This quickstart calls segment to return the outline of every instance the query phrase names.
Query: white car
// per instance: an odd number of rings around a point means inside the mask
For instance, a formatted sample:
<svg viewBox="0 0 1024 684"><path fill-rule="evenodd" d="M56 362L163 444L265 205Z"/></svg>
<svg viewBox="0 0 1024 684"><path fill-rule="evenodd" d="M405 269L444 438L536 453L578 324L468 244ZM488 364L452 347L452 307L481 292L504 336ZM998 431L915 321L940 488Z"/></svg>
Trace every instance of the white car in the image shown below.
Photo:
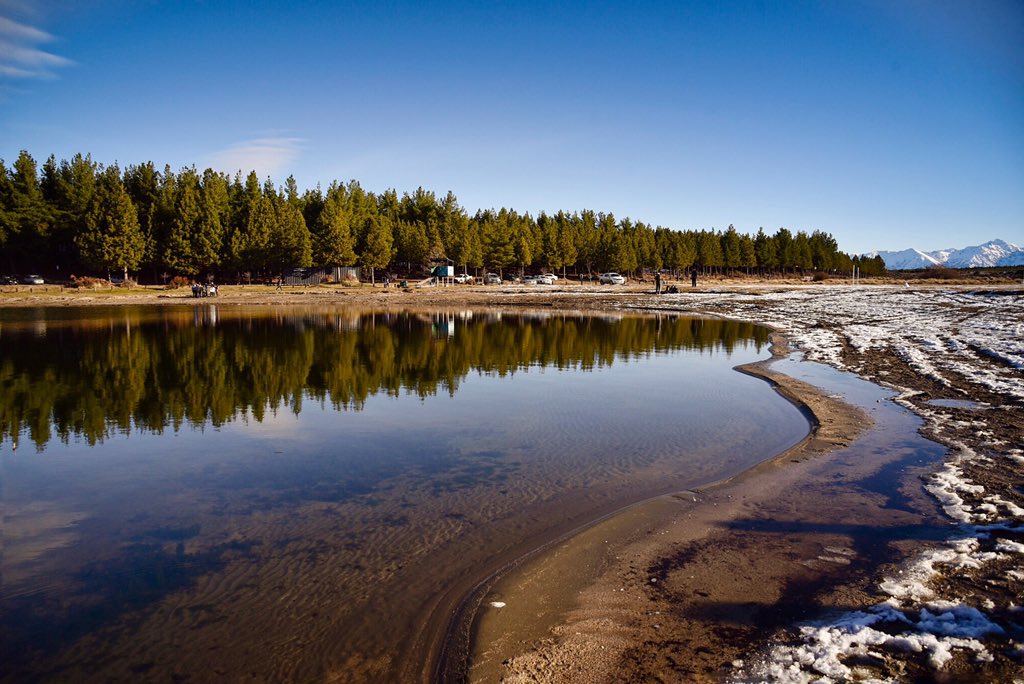
<svg viewBox="0 0 1024 684"><path fill-rule="evenodd" d="M35 284L37 285L44 284L44 280L41 276L37 275L29 275L22 279L22 284Z"/></svg>
<svg viewBox="0 0 1024 684"><path fill-rule="evenodd" d="M538 275L526 276L523 280L523 284L532 284L536 285L540 284L545 285L551 285L555 283L548 275L544 274L545 275Z"/></svg>
<svg viewBox="0 0 1024 684"><path fill-rule="evenodd" d="M622 275L614 272L610 272L608 273L604 273L599 276L599 282L602 284L608 284L621 285L625 284L626 280Z"/></svg>
<svg viewBox="0 0 1024 684"><path fill-rule="evenodd" d="M455 282L459 284L464 284L472 281L473 277L468 274L464 273L462 274L458 274L452 277Z"/></svg>
<svg viewBox="0 0 1024 684"><path fill-rule="evenodd" d="M487 273L484 279L484 283L489 285L492 284L501 284L501 278L495 273Z"/></svg>
<svg viewBox="0 0 1024 684"><path fill-rule="evenodd" d="M539 277L550 279L551 283L548 284L553 284L559 280L558 276L552 273L544 273Z"/></svg>

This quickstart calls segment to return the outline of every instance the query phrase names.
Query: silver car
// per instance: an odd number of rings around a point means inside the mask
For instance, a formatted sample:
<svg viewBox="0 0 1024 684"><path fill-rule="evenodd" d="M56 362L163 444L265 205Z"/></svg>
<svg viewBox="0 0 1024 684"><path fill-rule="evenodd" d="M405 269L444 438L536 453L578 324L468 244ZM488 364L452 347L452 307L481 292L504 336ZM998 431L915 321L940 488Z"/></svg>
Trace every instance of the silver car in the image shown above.
<svg viewBox="0 0 1024 684"><path fill-rule="evenodd" d="M608 284L621 285L625 284L626 280L622 275L614 272L607 272L609 273L604 273L599 276L599 282L602 284Z"/></svg>

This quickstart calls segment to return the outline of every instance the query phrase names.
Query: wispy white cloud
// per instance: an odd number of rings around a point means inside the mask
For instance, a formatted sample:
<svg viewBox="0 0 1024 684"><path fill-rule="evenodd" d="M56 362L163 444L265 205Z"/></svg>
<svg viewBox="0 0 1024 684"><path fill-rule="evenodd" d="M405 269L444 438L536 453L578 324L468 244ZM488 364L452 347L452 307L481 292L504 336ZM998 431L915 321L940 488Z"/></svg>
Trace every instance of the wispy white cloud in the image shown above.
<svg viewBox="0 0 1024 684"><path fill-rule="evenodd" d="M3 35L35 43L52 41L55 38L50 34L40 29L20 23L0 15L0 35Z"/></svg>
<svg viewBox="0 0 1024 684"><path fill-rule="evenodd" d="M0 76L5 76L11 78L33 78L39 76L33 71L32 71L0 63Z"/></svg>
<svg viewBox="0 0 1024 684"><path fill-rule="evenodd" d="M47 67L66 66L72 64L71 60L36 48L22 46L0 39L0 57L8 62L12 62L30 67L43 68Z"/></svg>
<svg viewBox="0 0 1024 684"><path fill-rule="evenodd" d="M73 61L65 57L38 48L37 44L54 41L54 36L39 28L0 16L0 77L11 79L35 79L56 77L56 69L74 65Z"/></svg>
<svg viewBox="0 0 1024 684"><path fill-rule="evenodd" d="M256 138L237 143L226 149L215 152L209 156L209 166L230 173L240 171L244 174L254 170L261 177L269 176L279 181L282 174L286 175L294 170L293 165L299 154L305 140L301 138L277 136Z"/></svg>

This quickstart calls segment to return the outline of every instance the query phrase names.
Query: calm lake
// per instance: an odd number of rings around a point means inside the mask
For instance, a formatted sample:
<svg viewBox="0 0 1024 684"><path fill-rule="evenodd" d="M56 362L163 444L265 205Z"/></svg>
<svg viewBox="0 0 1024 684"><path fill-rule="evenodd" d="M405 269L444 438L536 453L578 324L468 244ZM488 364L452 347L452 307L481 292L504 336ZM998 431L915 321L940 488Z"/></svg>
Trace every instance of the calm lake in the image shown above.
<svg viewBox="0 0 1024 684"><path fill-rule="evenodd" d="M738 322L667 316L594 316L548 312L444 311L380 312L340 309L202 306L0 310L0 491L4 517L0 565L0 675L3 681L411 681L428 669L455 604L478 581L531 549L628 504L733 475L799 441L809 429L805 417L761 380L736 372L732 367L768 356L767 329Z"/></svg>

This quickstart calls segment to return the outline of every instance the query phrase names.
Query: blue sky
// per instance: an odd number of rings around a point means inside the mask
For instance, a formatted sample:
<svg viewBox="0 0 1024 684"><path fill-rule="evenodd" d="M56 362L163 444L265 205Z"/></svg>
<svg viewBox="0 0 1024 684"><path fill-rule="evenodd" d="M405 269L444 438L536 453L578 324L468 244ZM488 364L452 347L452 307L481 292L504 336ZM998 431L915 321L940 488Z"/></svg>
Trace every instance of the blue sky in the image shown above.
<svg viewBox="0 0 1024 684"><path fill-rule="evenodd" d="M10 161L24 148L39 160L90 152L96 161L255 170L279 183L293 173L301 188L355 178L368 189L453 191L467 210L506 206L533 213L588 208L674 228L826 230L850 253L881 249L962 247L998 238L1024 244L1024 1L678 2L317 2L313 3L0 0L0 158Z"/></svg>

